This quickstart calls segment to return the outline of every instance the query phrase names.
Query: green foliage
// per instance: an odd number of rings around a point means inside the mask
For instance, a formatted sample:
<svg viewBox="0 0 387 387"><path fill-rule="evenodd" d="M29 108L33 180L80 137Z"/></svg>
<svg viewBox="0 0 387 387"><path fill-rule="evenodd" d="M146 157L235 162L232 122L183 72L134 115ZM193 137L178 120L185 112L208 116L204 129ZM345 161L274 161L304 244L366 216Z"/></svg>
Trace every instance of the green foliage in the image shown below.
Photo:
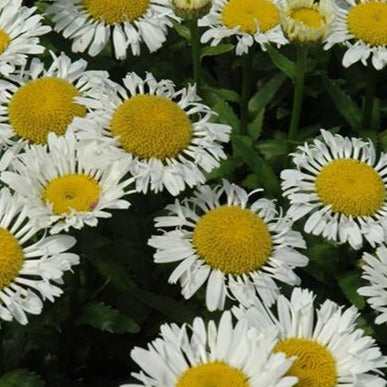
<svg viewBox="0 0 387 387"><path fill-rule="evenodd" d="M40 376L34 372L24 369L17 369L6 373L0 376L0 386L3 387L44 387L44 384Z"/></svg>

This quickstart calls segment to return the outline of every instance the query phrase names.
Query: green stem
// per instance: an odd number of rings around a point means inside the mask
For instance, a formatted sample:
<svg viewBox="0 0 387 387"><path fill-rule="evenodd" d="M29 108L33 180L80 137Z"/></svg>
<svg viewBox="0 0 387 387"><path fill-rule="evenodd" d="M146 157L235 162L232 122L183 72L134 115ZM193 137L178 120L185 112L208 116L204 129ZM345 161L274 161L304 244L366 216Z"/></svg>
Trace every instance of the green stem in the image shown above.
<svg viewBox="0 0 387 387"><path fill-rule="evenodd" d="M297 55L296 70L296 74L294 82L294 89L293 106L291 120L289 128L288 137L288 146L291 147L291 142L295 141L297 137L299 126L301 112L302 108L302 104L304 88L305 71L306 67L307 53L307 47L301 45L297 45Z"/></svg>
<svg viewBox="0 0 387 387"><path fill-rule="evenodd" d="M250 46L248 53L243 55L242 60L243 60L242 67L242 78L241 101L241 132L240 134L244 135L248 134L248 104L250 96L251 86L252 70L253 54L253 50Z"/></svg>
<svg viewBox="0 0 387 387"><path fill-rule="evenodd" d="M376 72L373 67L372 63L368 62L365 84L365 96L363 108L363 119L362 123L364 129L370 129L371 125L371 121L374 101L376 82Z"/></svg>
<svg viewBox="0 0 387 387"><path fill-rule="evenodd" d="M4 326L3 324L0 328L0 376L4 373L5 369L4 364L4 346L3 342L4 338Z"/></svg>
<svg viewBox="0 0 387 387"><path fill-rule="evenodd" d="M198 19L194 18L196 19L189 20L188 23L190 29L191 35L192 58L193 66L193 75L196 85L198 93L200 93L201 85L201 70L200 47L200 33L198 25Z"/></svg>

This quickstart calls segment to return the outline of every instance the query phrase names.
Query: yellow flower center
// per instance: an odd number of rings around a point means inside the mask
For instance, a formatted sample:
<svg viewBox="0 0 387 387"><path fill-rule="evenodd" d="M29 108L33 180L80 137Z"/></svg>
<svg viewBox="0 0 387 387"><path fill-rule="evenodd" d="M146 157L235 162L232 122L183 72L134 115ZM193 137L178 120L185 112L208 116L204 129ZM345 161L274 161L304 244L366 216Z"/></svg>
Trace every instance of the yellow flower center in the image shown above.
<svg viewBox="0 0 387 387"><path fill-rule="evenodd" d="M231 29L239 26L242 32L253 34L257 32L256 22L258 22L260 32L265 32L271 29L280 23L280 17L278 9L271 1L265 0L230 0L224 5L221 16L222 21L225 26Z"/></svg>
<svg viewBox="0 0 387 387"><path fill-rule="evenodd" d="M0 55L3 54L6 49L11 41L11 39L7 33L4 30L0 29Z"/></svg>
<svg viewBox="0 0 387 387"><path fill-rule="evenodd" d="M238 275L256 270L260 268L267 262L272 250L272 241L270 233L267 226L261 218L250 210L241 208L236 206L222 206L209 211L197 222L193 235L193 243L200 257L212 268L221 270L224 274L231 274Z"/></svg>
<svg viewBox="0 0 387 387"><path fill-rule="evenodd" d="M93 210L98 203L100 195L100 187L97 181L88 175L69 174L58 177L54 179L47 185L42 193L42 199L47 202L51 203L53 206L53 211L56 215L69 214L72 209L83 212L87 212Z"/></svg>
<svg viewBox="0 0 387 387"><path fill-rule="evenodd" d="M302 22L305 26L316 29L321 27L324 23L324 20L322 16L317 10L308 8L299 8L291 11L291 17L298 22Z"/></svg>
<svg viewBox="0 0 387 387"><path fill-rule="evenodd" d="M246 376L243 372L230 366L223 362L216 361L216 362L201 364L188 369L183 374L176 383L176 387L249 387L250 385Z"/></svg>
<svg viewBox="0 0 387 387"><path fill-rule="evenodd" d="M351 8L348 14L347 23L349 31L358 39L363 41L368 44L375 46L383 46L387 45L387 3L379 1L371 1L358 4Z"/></svg>
<svg viewBox="0 0 387 387"><path fill-rule="evenodd" d="M82 95L77 88L64 79L51 77L44 77L29 82L19 88L12 97L9 103L8 109L9 121L15 133L20 137L34 143L43 144L47 143L47 137L49 132L53 132L59 135L64 135L68 126L76 116L84 116L87 108L74 102L74 97Z"/></svg>
<svg viewBox="0 0 387 387"><path fill-rule="evenodd" d="M347 216L370 216L376 213L382 206L385 200L386 192L382 179L375 169L364 163L354 159L339 159L331 162L323 167L316 179L315 188L318 195L323 204L332 206L332 211L342 213Z"/></svg>
<svg viewBox="0 0 387 387"><path fill-rule="evenodd" d="M191 140L192 132L192 125L190 120L184 110L179 107L176 103L166 98L152 95L135 95L121 104L117 109L112 118L111 123L111 131L114 136L118 136L120 144L124 150L140 158L156 158L162 160L175 157L188 146Z"/></svg>
<svg viewBox="0 0 387 387"><path fill-rule="evenodd" d="M95 20L104 22L111 25L114 24L120 24L126 22L132 22L134 21L146 13L149 7L149 0L83 0L83 4L87 11Z"/></svg>
<svg viewBox="0 0 387 387"><path fill-rule="evenodd" d="M294 376L298 377L297 387L333 387L337 385L337 378L336 363L335 359L329 350L322 345L312 340L299 338L288 338L279 342L274 349L274 352L283 352L289 357L294 356L298 356L286 375L290 376Z"/></svg>
<svg viewBox="0 0 387 387"><path fill-rule="evenodd" d="M19 272L22 267L24 260L24 256L23 251L17 240L9 231L2 227L0 227L0 290L8 286L17 276Z"/></svg>

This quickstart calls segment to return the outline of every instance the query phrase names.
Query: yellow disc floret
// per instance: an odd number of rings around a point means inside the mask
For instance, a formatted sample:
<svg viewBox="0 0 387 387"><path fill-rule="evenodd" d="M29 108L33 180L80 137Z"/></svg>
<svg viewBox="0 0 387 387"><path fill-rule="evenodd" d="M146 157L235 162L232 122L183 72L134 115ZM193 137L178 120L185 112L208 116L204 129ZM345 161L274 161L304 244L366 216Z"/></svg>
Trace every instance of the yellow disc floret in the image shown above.
<svg viewBox="0 0 387 387"><path fill-rule="evenodd" d="M100 187L97 181L93 178L87 175L77 174L71 174L58 177L49 182L42 193L42 199L47 202L53 205L53 211L56 215L69 214L72 209L82 212L87 212L93 210L98 203L100 195Z"/></svg>
<svg viewBox="0 0 387 387"><path fill-rule="evenodd" d="M243 372L235 368L234 368L223 362L216 361L211 363L206 363L195 366L185 371L176 383L176 387L249 387L250 385L246 376Z"/></svg>
<svg viewBox="0 0 387 387"><path fill-rule="evenodd" d="M358 39L363 41L367 44L374 46L387 46L387 3L379 1L368 1L370 2L360 3L351 8L348 13L347 22L348 28L351 34L352 34Z"/></svg>
<svg viewBox="0 0 387 387"><path fill-rule="evenodd" d="M312 28L319 28L324 24L324 20L318 10L309 8L299 8L291 11L291 17L298 22L302 23L306 26Z"/></svg>
<svg viewBox="0 0 387 387"><path fill-rule="evenodd" d="M146 13L149 7L149 0L82 0L87 11L95 20L104 22L111 25L134 21Z"/></svg>
<svg viewBox="0 0 387 387"><path fill-rule="evenodd" d="M223 25L231 29L239 26L242 32L253 34L257 32L256 22L258 22L260 32L265 32L280 24L280 18L279 11L275 4L268 0L229 0L224 6L221 15Z"/></svg>
<svg viewBox="0 0 387 387"><path fill-rule="evenodd" d="M4 288L10 284L18 275L23 264L24 260L24 256L23 251L17 240L9 231L2 227L0 227L0 290Z"/></svg>
<svg viewBox="0 0 387 387"><path fill-rule="evenodd" d="M38 144L42 144L47 143L47 137L50 131L60 135L64 135L69 125L76 116L84 116L87 108L74 102L74 97L82 95L70 82L60 78L50 77L44 77L29 82L19 88L12 97L9 103L8 112L10 124L17 135L22 138Z"/></svg>
<svg viewBox="0 0 387 387"><path fill-rule="evenodd" d="M111 131L114 136L118 136L120 144L124 150L140 158L148 159L155 158L162 160L175 157L188 146L191 140L192 132L192 124L184 110L179 107L176 103L164 97L149 95L135 95L121 104L117 109L112 118L111 123Z"/></svg>
<svg viewBox="0 0 387 387"><path fill-rule="evenodd" d="M9 45L11 41L11 39L10 37L4 30L0 29L0 55L3 54L6 49Z"/></svg>
<svg viewBox="0 0 387 387"><path fill-rule="evenodd" d="M381 177L375 169L368 165L355 159L339 159L331 162L323 167L316 179L315 186L317 194L324 205L331 205L332 211L355 217L360 216L371 216L377 212L382 206L386 197L385 187Z"/></svg>
<svg viewBox="0 0 387 387"><path fill-rule="evenodd" d="M336 362L334 357L328 349L315 341L301 338L288 338L279 342L274 349L274 352L283 352L288 357L297 356L287 374L289 376L294 376L298 377L297 387L333 387L337 385L337 379Z"/></svg>
<svg viewBox="0 0 387 387"><path fill-rule="evenodd" d="M209 211L197 222L193 235L193 243L200 257L212 268L221 270L224 274L230 274L239 275L259 269L266 263L271 253L272 247L272 241L270 233L267 226L259 216L248 209L244 209L236 206L222 206Z"/></svg>

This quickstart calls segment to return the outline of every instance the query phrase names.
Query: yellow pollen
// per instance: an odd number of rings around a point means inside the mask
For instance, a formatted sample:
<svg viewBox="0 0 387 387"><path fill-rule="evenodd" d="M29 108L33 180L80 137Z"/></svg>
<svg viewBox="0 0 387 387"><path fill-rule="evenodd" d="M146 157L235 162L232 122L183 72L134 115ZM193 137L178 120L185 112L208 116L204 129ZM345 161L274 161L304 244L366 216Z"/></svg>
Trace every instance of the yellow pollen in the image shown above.
<svg viewBox="0 0 387 387"><path fill-rule="evenodd" d="M149 0L83 0L83 4L89 14L97 21L103 21L108 24L120 24L126 22L132 22L134 21L146 13L149 7Z"/></svg>
<svg viewBox="0 0 387 387"><path fill-rule="evenodd" d="M297 358L288 372L286 376L294 376L298 377L297 387L333 387L337 385L337 378L336 363L335 359L329 350L322 345L312 340L300 338L288 338L279 342L274 349L274 352L281 352L285 353L287 357L297 356Z"/></svg>
<svg viewBox="0 0 387 387"><path fill-rule="evenodd" d="M375 169L368 165L355 159L339 159L331 162L323 167L316 179L315 186L316 192L323 204L332 206L332 211L341 213L347 216L359 217L362 216L371 216L377 212L382 206L386 197L385 187L382 179Z"/></svg>
<svg viewBox="0 0 387 387"><path fill-rule="evenodd" d="M44 77L29 82L19 88L14 94L9 102L8 109L9 121L15 133L22 138L38 144L46 144L49 132L53 132L59 135L64 135L68 126L76 116L85 116L87 108L74 102L74 97L82 95L71 83L63 79L51 77Z"/></svg>
<svg viewBox="0 0 387 387"><path fill-rule="evenodd" d="M265 32L280 24L280 17L278 9L270 0L230 0L224 5L221 16L222 21L225 26L231 29L239 26L242 32L253 34L257 32L256 22L258 22L260 32Z"/></svg>
<svg viewBox="0 0 387 387"><path fill-rule="evenodd" d="M299 8L292 11L291 12L291 17L295 20L302 23L306 26L311 28L315 28L315 29L319 28L324 24L324 20L320 13L317 10L308 8Z"/></svg>
<svg viewBox="0 0 387 387"><path fill-rule="evenodd" d="M357 39L373 46L387 46L387 2L370 1L368 2L358 4L351 8L348 14L347 21L348 29Z"/></svg>
<svg viewBox="0 0 387 387"><path fill-rule="evenodd" d="M17 240L9 231L2 227L0 227L0 290L6 287L16 278L20 271L23 265L24 260L24 256L23 251Z"/></svg>
<svg viewBox="0 0 387 387"><path fill-rule="evenodd" d="M4 30L0 29L0 55L4 53L4 52L7 48L9 45L11 41L11 39L10 37Z"/></svg>
<svg viewBox="0 0 387 387"><path fill-rule="evenodd" d="M184 372L177 382L175 387L249 387L250 385L246 376L243 372L230 366L224 362L216 361L216 362L201 364L188 369Z"/></svg>
<svg viewBox="0 0 387 387"><path fill-rule="evenodd" d="M124 150L140 158L156 158L162 160L175 157L190 144L192 133L192 125L190 120L184 110L179 107L176 103L166 98L152 95L135 95L121 104L117 109L112 118L111 123L111 131L114 136L118 136L120 144Z"/></svg>
<svg viewBox="0 0 387 387"><path fill-rule="evenodd" d="M72 208L73 210L84 212L92 211L98 203L100 195L100 187L97 181L88 175L76 174L71 174L58 177L54 179L47 185L42 193L42 199L46 202L53 204L53 211L56 215L69 214Z"/></svg>
<svg viewBox="0 0 387 387"><path fill-rule="evenodd" d="M193 235L193 243L199 256L212 268L221 270L225 274L230 274L239 275L259 269L265 264L270 256L272 249L272 241L270 233L267 226L261 218L256 214L249 210L234 206L222 206L209 211L197 222Z"/></svg>

